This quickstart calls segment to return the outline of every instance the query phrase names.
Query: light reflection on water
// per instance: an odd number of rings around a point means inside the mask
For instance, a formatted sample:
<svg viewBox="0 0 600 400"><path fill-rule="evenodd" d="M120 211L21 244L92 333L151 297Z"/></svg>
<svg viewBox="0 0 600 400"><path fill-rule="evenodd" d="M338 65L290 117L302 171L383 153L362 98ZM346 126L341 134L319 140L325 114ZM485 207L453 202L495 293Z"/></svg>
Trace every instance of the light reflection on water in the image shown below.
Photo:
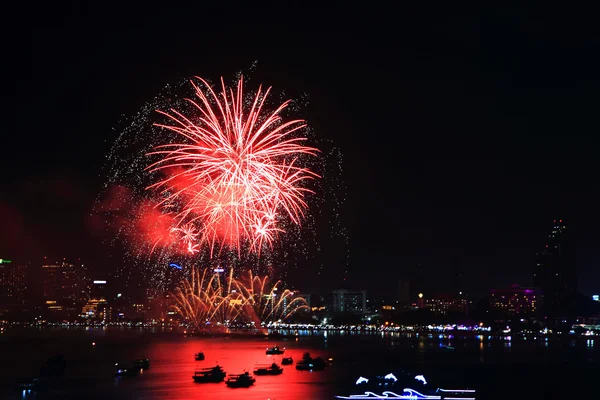
<svg viewBox="0 0 600 400"><path fill-rule="evenodd" d="M0 399L7 390L19 376L33 376L47 357L62 352L68 360L66 388L56 399L135 399L158 400L199 399L211 397L229 399L237 397L248 399L294 399L307 400L332 399L335 394L350 393L357 376L387 373L396 368L417 369L433 381L446 379L446 385L473 385L493 393L498 384L519 386L521 377L535 383L536 376L529 375L540 371L539 384L547 380L550 371L542 369L552 354L558 361L572 356L576 366L581 353L585 354L586 367L597 366L600 359L597 345L590 339L577 342L577 348L570 341L563 344L544 341L521 341L489 340L487 336L465 340L460 338L447 339L394 335L342 335L336 332L276 339L249 337L196 338L173 334L155 334L145 331L109 331L104 330L74 331L59 335L44 333L37 337L1 336L0 353L4 362L0 364ZM292 356L297 362L307 350L314 356L333 357L334 364L322 372L299 372L292 366L284 366L284 374L275 377L263 376L257 377L256 385L249 389L229 389L223 384L195 384L191 378L194 368L220 365L229 373L240 373L246 370L251 371L257 363L281 362L282 356L266 356L265 349L276 344L286 348L285 356ZM112 377L114 362L130 364L133 359L147 356L151 361L151 368L138 377L118 379ZM541 363L535 368L527 367L516 376L514 365L527 365L527 363ZM205 352L206 360L199 362L194 361L194 354L201 351ZM439 344L456 347L452 351ZM37 399L48 398L43 396L28 397Z"/></svg>

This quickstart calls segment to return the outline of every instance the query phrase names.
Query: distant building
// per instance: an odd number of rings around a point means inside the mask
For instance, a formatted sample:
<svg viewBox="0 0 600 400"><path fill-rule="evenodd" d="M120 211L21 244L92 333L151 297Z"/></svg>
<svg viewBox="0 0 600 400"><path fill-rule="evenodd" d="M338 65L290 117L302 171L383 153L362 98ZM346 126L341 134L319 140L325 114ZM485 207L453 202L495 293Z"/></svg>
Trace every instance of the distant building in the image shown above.
<svg viewBox="0 0 600 400"><path fill-rule="evenodd" d="M457 298L450 296L441 295L434 298L429 299L425 299L424 304L424 308L436 314L442 315L446 315L451 312L460 313L467 313L469 304L468 300L464 298Z"/></svg>
<svg viewBox="0 0 600 400"><path fill-rule="evenodd" d="M576 293L577 287L577 282L574 241L566 223L562 220L554 220L554 225L543 250L536 254L536 261L534 269L534 285L543 291L544 305L543 307L544 315L553 317L566 315L566 305L569 299Z"/></svg>
<svg viewBox="0 0 600 400"><path fill-rule="evenodd" d="M52 312L60 312L70 316L76 316L83 305L89 299L90 291L90 283L87 276L87 270L83 264L73 264L64 260L62 262L54 263L46 263L42 265L41 277L43 284L43 297L48 310Z"/></svg>
<svg viewBox="0 0 600 400"><path fill-rule="evenodd" d="M151 320L161 320L167 317L168 313L172 311L172 307L175 303L173 296L167 292L162 292L155 289L147 289L144 301L144 306L145 318Z"/></svg>
<svg viewBox="0 0 600 400"><path fill-rule="evenodd" d="M107 281L105 280L94 280L91 285L90 294L90 298L101 299L107 300L106 286L107 288Z"/></svg>
<svg viewBox="0 0 600 400"><path fill-rule="evenodd" d="M418 297L417 301L415 304L416 308L422 309L425 308L425 302L426 300L423 293L419 293L417 297Z"/></svg>
<svg viewBox="0 0 600 400"><path fill-rule="evenodd" d="M181 281L185 278L184 269L184 265L180 263L169 263L169 267L165 270L163 279L161 279L161 283L160 287L165 291L174 291L179 285L180 287Z"/></svg>
<svg viewBox="0 0 600 400"><path fill-rule="evenodd" d="M513 285L509 288L492 290L491 295L490 307L495 310L504 312L513 316L534 316L538 314L539 309L542 299L542 295L539 290L532 288L525 288L518 285Z"/></svg>
<svg viewBox="0 0 600 400"><path fill-rule="evenodd" d="M341 289L342 290L336 290L332 292L332 311L335 313L345 313L362 314L366 312L366 291L362 290L357 291L353 291Z"/></svg>
<svg viewBox="0 0 600 400"><path fill-rule="evenodd" d="M410 304L411 300L411 288L410 281L406 280L399 280L397 284L397 300L399 304L403 305Z"/></svg>
<svg viewBox="0 0 600 400"><path fill-rule="evenodd" d="M88 299L90 290L89 283L87 276L87 270L84 265L80 264L76 265L65 261L58 263L50 263L42 265L43 295L44 299L62 301L60 300L84 301Z"/></svg>
<svg viewBox="0 0 600 400"><path fill-rule="evenodd" d="M27 287L26 281L27 267L26 265L13 263L10 260L0 259L0 303L7 304L24 304Z"/></svg>
<svg viewBox="0 0 600 400"><path fill-rule="evenodd" d="M14 317L20 316L26 309L26 300L27 284L26 280L27 266L22 264L17 264L5 259L0 259L0 316L4 315Z"/></svg>
<svg viewBox="0 0 600 400"><path fill-rule="evenodd" d="M88 300L82 309L82 317L86 318L99 319L104 319L104 315L103 313L106 309L106 303L107 305L106 299L95 299L93 298Z"/></svg>

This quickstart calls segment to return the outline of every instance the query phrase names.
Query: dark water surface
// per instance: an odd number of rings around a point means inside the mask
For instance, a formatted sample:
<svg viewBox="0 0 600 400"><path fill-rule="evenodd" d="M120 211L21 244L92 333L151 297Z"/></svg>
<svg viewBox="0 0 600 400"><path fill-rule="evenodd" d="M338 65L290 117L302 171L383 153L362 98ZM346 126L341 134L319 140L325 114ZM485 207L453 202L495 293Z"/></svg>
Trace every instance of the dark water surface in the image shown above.
<svg viewBox="0 0 600 400"><path fill-rule="evenodd" d="M120 329L104 330L67 329L63 330L10 330L0 336L0 399L140 399L154 400L201 399L255 399L290 400L333 399L335 395L362 393L353 386L357 378L404 369L424 374L429 382L451 389L470 387L478 390L477 399L570 399L575 398L600 399L597 386L600 381L600 340L501 341L484 338L453 339L450 344L457 350L449 351L440 347L440 340L433 338L375 334L371 335L327 334L310 335L287 339L235 336L214 338L186 337L180 334ZM241 373L245 370L251 371L257 363L281 362L282 356L266 356L265 349L276 344L286 348L285 355L300 360L304 352L333 359L332 365L322 372L299 372L292 366L284 366L284 374L277 376L258 376L255 386L248 389L229 389L223 384L195 384L191 377L196 368L221 365L227 373ZM57 381L48 392L27 395L14 388L17 377L38 376L40 367L48 357L62 353L67 361L67 371L64 378ZM137 377L113 378L115 361L131 365L132 359L148 357L152 366ZM202 350L207 358L197 363L193 355Z"/></svg>

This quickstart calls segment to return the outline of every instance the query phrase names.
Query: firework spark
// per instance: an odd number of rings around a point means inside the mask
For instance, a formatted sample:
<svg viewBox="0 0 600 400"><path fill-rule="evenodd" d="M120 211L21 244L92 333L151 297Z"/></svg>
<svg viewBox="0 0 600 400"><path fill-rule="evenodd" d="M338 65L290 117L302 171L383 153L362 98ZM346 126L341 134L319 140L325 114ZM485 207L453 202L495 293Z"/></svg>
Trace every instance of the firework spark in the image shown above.
<svg viewBox="0 0 600 400"><path fill-rule="evenodd" d="M237 89L227 88L221 79L221 93L217 94L204 79L198 78L199 83L192 81L197 100L187 99L198 115L191 116L171 108L170 112L158 111L172 121L172 125L160 124L155 125L177 133L182 143L170 143L157 146L149 155L162 157L147 168L151 172L161 172L161 179L148 187L159 191L163 198L160 204L169 209L179 204L179 211L174 213L175 228L180 230L191 254L199 249L195 245L209 244L212 253L216 244L231 246L239 251L243 242L247 242L251 250L259 253L264 244L271 247L277 235L284 232L282 220L287 218L296 224L300 224L307 206L305 195L312 191L304 186L307 180L320 177L299 162L303 156L316 156L318 149L302 145L306 138L293 135L306 126L303 120L283 121L280 115L289 105L289 101L284 102L271 113L263 112L270 89L264 90L260 87L249 102L244 102L243 77L238 80Z"/></svg>
<svg viewBox="0 0 600 400"><path fill-rule="evenodd" d="M235 286L240 292L246 306L245 315L251 320L259 320L260 322L284 320L288 318L299 310L304 309L308 310L308 306L306 301L303 297L298 297L296 292L287 289L279 290L281 281L277 281L274 285L270 285L268 276L261 277L253 275L251 269L248 273L248 279L245 284L239 280L235 280Z"/></svg>
<svg viewBox="0 0 600 400"><path fill-rule="evenodd" d="M190 278L182 281L180 285L176 290L174 294L174 299L175 303L171 308L187 321L190 326L199 330L205 327L207 322L214 323L223 326L229 322L234 320L241 314L241 310L236 301L232 302L230 286L224 286L219 276L206 269L201 272L196 269L192 269ZM228 279L230 284L232 279Z"/></svg>
<svg viewBox="0 0 600 400"><path fill-rule="evenodd" d="M309 310L308 305L304 298L297 296L296 292L286 289L279 291L280 281L271 286L268 282L268 277L255 276L249 270L247 282L233 278L233 269L223 282L221 275L207 269L201 271L192 268L190 279L182 281L173 296L175 303L172 307L191 327L197 330L203 330L208 323L226 328L233 323L254 323L258 329L264 322L286 320L300 310Z"/></svg>
<svg viewBox="0 0 600 400"><path fill-rule="evenodd" d="M171 227L171 232L176 232L181 234L181 239L186 246L188 252L193 255L199 251L199 244L197 243L198 233L194 225L192 224L187 224L181 228L175 227Z"/></svg>

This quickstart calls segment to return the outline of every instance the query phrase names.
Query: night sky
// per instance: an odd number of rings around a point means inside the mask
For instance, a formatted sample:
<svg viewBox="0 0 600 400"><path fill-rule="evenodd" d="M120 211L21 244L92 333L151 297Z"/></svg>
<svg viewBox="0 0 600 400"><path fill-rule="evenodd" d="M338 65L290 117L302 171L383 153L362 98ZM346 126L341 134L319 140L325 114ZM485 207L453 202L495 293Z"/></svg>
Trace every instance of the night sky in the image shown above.
<svg viewBox="0 0 600 400"><path fill-rule="evenodd" d="M0 257L38 262L41 256L83 258L101 276L120 261L106 257L110 251L89 228L87 218L105 180L101 172L123 116L132 115L166 85L196 74L216 81L221 75L227 79L259 60L252 77L293 98L308 95L310 102L301 111L318 136L331 140L342 150L347 197L341 221L349 232L350 259L340 249L324 249L329 262L320 278L319 288L360 287L372 292L394 293L397 279L416 279L427 292L442 293L460 289L477 296L510 283L531 284L533 256L543 246L554 219L565 219L576 235L579 290L586 295L600 292L600 205L599 110L600 33L582 9L576 18L561 10L529 11L521 9L472 10L465 14L456 10L377 9L250 10L238 9L164 9L148 7L114 9L96 2L100 8L82 6L29 10L21 26L22 32L6 49L10 72L3 78L15 92L6 98L10 124L3 128L2 140L0 208ZM314 272L308 267L294 286L314 290Z"/></svg>

